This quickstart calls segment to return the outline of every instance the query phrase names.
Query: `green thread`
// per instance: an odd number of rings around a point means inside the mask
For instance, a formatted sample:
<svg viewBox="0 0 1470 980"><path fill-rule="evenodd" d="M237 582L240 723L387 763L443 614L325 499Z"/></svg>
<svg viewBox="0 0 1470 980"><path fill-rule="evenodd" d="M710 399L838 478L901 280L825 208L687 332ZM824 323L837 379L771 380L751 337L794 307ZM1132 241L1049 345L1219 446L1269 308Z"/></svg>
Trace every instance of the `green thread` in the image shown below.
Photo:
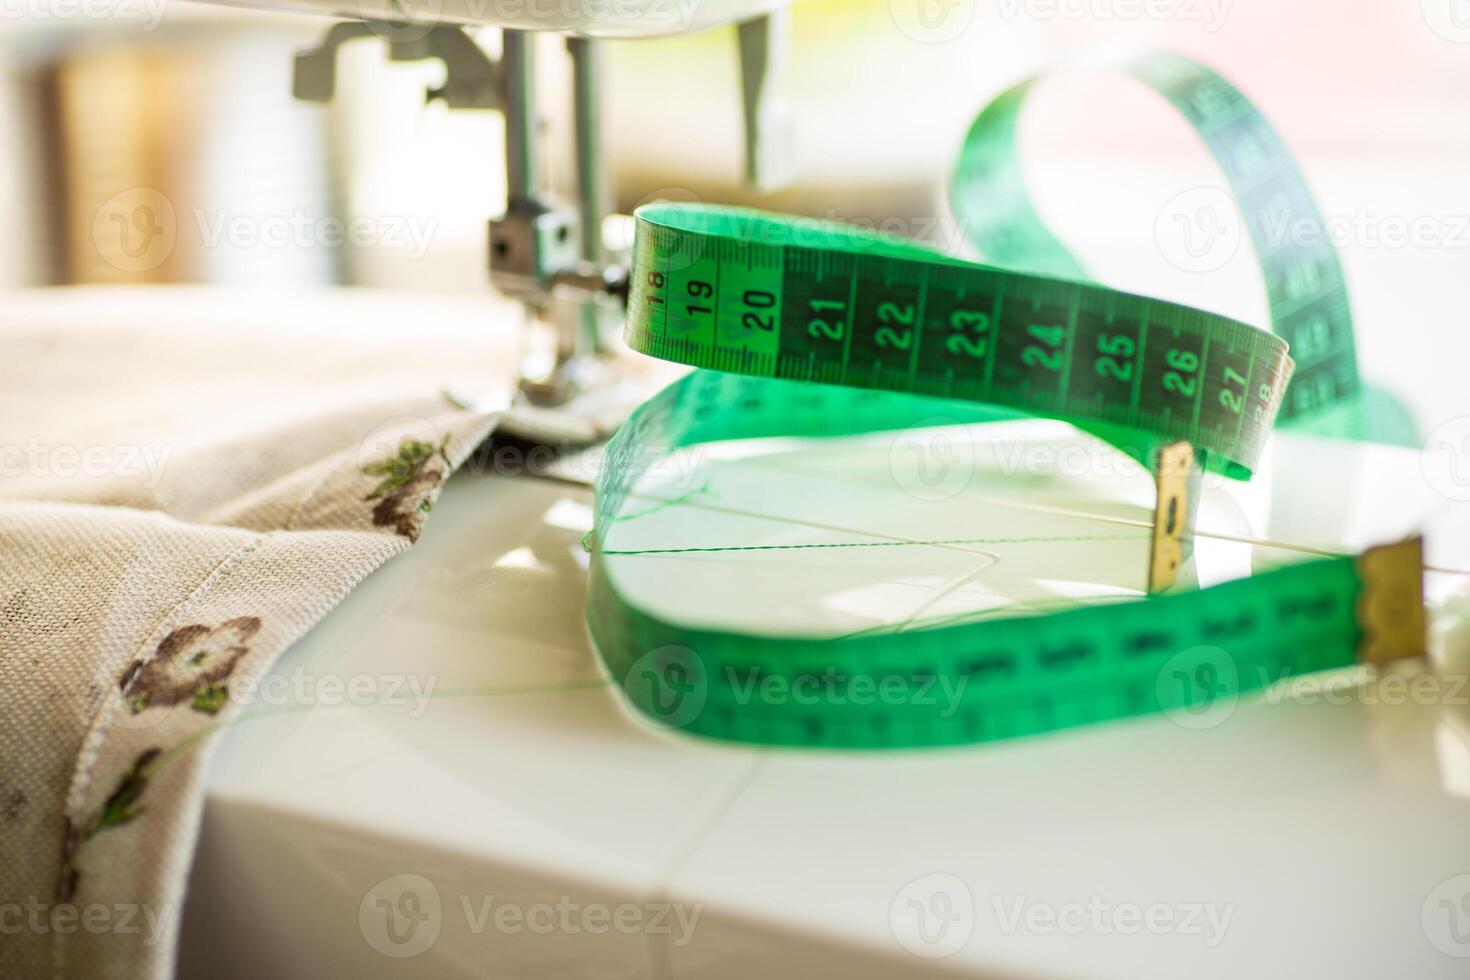
<svg viewBox="0 0 1470 980"><path fill-rule="evenodd" d="M660 549L603 550L597 553L608 556L623 556L750 551L769 551L844 548L865 548L986 544L1071 543L1106 541L1148 541L1148 535L1077 535L1073 536L1048 536L1005 538L969 538L851 542L839 542L730 546L693 547Z"/></svg>

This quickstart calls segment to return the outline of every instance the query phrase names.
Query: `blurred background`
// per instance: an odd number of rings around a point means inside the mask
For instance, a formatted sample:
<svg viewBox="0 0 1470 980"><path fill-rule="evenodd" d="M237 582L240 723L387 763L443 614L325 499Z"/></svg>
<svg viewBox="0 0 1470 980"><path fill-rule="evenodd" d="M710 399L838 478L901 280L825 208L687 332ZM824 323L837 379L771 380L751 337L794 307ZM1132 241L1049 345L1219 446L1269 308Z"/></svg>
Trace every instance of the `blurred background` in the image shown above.
<svg viewBox="0 0 1470 980"><path fill-rule="evenodd" d="M742 186L738 64L733 29L609 44L606 135L618 208L661 197L740 203L876 225L964 251L944 201L944 181L971 117L1011 82L1101 48L1147 44L1201 57L1248 93L1283 134L1341 239L1366 375L1408 400L1427 429L1470 408L1457 367L1470 359L1470 340L1460 326L1470 254L1470 1L1457 0L1351 5L1318 0L796 0L787 90L796 125L797 181L769 195ZM486 292L485 221L504 207L500 115L425 103L443 70L437 62L389 63L385 44L364 40L344 47L336 100L328 106L292 101L291 57L323 33L327 20L167 0L0 0L0 201L11 233L0 240L0 288L91 283L208 283L287 290L332 285L465 294ZM1163 239L1176 198L1221 179L1201 146L1161 99L1126 83L1065 75L1047 83L1023 118L1023 153L1040 209L1100 280L1265 324L1265 299L1248 242L1202 270ZM540 37L549 181L571 197L568 62L560 38ZM477 37L494 50L498 34L486 28ZM155 221L133 228L141 204Z"/></svg>

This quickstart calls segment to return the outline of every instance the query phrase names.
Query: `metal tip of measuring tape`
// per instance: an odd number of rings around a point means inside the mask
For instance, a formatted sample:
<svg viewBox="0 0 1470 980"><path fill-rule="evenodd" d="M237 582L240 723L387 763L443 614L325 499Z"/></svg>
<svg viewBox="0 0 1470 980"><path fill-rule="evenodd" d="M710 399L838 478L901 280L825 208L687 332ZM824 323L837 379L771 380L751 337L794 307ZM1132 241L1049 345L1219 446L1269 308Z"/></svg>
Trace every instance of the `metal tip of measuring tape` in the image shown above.
<svg viewBox="0 0 1470 980"><path fill-rule="evenodd" d="M1188 483L1195 457L1193 446L1186 440L1179 440L1162 448L1159 454L1156 481L1157 497L1151 538L1148 591L1151 595L1170 589L1176 580L1183 558L1183 536L1189 510Z"/></svg>
<svg viewBox="0 0 1470 980"><path fill-rule="evenodd" d="M1381 664L1398 659L1423 656L1427 653L1427 634L1423 584L1423 537L1417 535L1401 542L1369 548L1355 560L1361 586L1356 608L1357 621L1361 631L1358 653L1360 663Z"/></svg>

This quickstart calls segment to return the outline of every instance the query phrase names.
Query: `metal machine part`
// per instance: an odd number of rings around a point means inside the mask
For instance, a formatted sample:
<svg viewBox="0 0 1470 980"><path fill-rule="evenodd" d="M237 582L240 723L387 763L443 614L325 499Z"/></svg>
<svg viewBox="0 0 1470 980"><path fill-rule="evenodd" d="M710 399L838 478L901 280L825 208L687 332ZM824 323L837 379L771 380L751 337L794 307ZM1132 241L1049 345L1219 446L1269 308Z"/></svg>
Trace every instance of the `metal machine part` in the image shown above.
<svg viewBox="0 0 1470 980"><path fill-rule="evenodd" d="M738 27L746 148L745 171L748 182L762 189L776 189L790 182L794 165L793 125L782 87L789 35L788 10L782 9L742 22Z"/></svg>
<svg viewBox="0 0 1470 980"><path fill-rule="evenodd" d="M553 277L575 272L587 251L585 240L600 236L601 213L581 213L554 201L540 186L537 153L538 118L535 95L534 38L523 31L505 31L501 61L504 102L507 186L507 209L502 217L491 221L489 229L490 280L502 291L523 300L535 319L544 316L551 297ZM554 360L547 370L537 370L533 362L522 365L521 390L534 404L553 405L569 402L587 383L588 367L578 359L598 356L602 347L594 318L591 331L585 330L586 316L558 324ZM576 85L574 101L578 139L578 189L597 181L599 160L585 156L583 132L596 132L595 102L584 96L582 85ZM584 52L578 74L585 75L595 61ZM582 44L591 49L596 42L583 39ZM601 207L600 194L589 203Z"/></svg>
<svg viewBox="0 0 1470 980"><path fill-rule="evenodd" d="M706 0L683 9L674 4L666 14L682 9L683 24L670 24L652 8L638 18L603 14L599 4L565 9L560 20L511 16L495 9L479 11L395 0L372 19L333 25L316 48L297 55L293 91L299 99L324 102L334 97L337 51L347 41L372 37L384 39L395 62L437 58L445 63L445 83L426 94L454 108L498 109L504 114L507 203L503 214L489 222L488 251L490 279L501 292L522 300L527 311L527 352L521 367L519 390L524 401L540 408L568 406L588 394L618 382L602 329L611 306L620 309L627 291L623 264L607 254L600 234L611 197L602 138L600 102L604 59L599 36L660 35L736 21L741 66L746 180L765 190L789 181L792 165L792 128L780 90L788 27L785 9L771 0ZM576 197L574 205L557 200L541 183L538 156L539 111L535 81L535 28L565 31L572 70ZM455 22L491 22L504 27L501 54L495 60ZM555 338L551 357L533 349L531 332L550 326ZM556 294L568 295L580 304L572 316L552 306ZM310 3L313 9L336 10L335 5Z"/></svg>
<svg viewBox="0 0 1470 980"><path fill-rule="evenodd" d="M329 30L318 47L298 54L294 65L293 96L300 100L326 103L335 96L337 55L340 47L350 40L372 37L383 39L389 46L390 60L413 61L437 58L446 65L445 83L427 93L429 99L442 99L451 108L500 109L502 104L496 66L483 49L456 26L410 27L395 23L362 21L335 24Z"/></svg>

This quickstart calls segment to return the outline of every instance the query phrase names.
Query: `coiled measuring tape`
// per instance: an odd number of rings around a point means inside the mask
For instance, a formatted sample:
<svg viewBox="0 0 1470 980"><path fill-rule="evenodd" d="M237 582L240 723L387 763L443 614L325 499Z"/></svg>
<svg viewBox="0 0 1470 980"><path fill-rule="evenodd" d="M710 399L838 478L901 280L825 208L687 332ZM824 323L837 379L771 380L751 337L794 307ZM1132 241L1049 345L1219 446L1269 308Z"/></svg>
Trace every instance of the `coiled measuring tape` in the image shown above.
<svg viewBox="0 0 1470 980"><path fill-rule="evenodd" d="M937 416L975 422L1028 414L1066 419L1134 451L1188 439L1207 466L1248 478L1285 396L1293 365L1284 338L1227 318L1085 282L1080 267L1040 222L1021 190L1013 145L1015 118L1028 83L1009 90L981 113L965 144L953 186L954 205L988 253L1009 265L977 265L874 232L729 208L652 205L638 211L626 337L634 350L701 368L640 407L610 444L598 482L588 601L588 626L600 653L638 711L691 733L749 742L844 747L901 747L984 741L1197 703L1219 695L1217 654L1227 650L1236 672L1229 689L1244 692L1281 676L1423 652L1418 542L1362 556L1309 561L1198 591L1034 616L826 639L694 628L649 612L622 594L605 544L641 479L661 456L698 443L775 436L831 436L912 427ZM1277 329L1308 351L1286 410L1300 420L1353 399L1359 385L1341 273L1331 249L1294 250L1255 235ZM1243 199L1315 216L1311 197L1269 126L1238 92L1205 68L1176 56L1129 61L1126 70L1164 93L1200 131ZM894 674L962 690L957 710L940 710L935 699L884 700L855 696ZM775 681L791 690L818 687L827 697L765 701L740 696L740 687Z"/></svg>
<svg viewBox="0 0 1470 980"><path fill-rule="evenodd" d="M1269 123L1233 85L1197 63L1177 55L1155 52L1093 64L1092 70L1113 71L1140 82L1165 98L1192 126L1218 164L1233 193L1262 270L1274 333L1287 343L1296 366L1291 395L1281 408L1282 421L1312 417L1331 407L1352 402L1362 387L1355 354L1349 299L1336 251L1330 241L1296 242L1271 233L1278 219L1303 220L1321 228L1319 211L1297 168ZM1016 150L1016 127L1023 104L1039 77L1018 83L990 103L976 119L964 144L951 186L951 199L975 244L994 262L1050 276L1085 277L1080 263L1046 227L1030 202Z"/></svg>

